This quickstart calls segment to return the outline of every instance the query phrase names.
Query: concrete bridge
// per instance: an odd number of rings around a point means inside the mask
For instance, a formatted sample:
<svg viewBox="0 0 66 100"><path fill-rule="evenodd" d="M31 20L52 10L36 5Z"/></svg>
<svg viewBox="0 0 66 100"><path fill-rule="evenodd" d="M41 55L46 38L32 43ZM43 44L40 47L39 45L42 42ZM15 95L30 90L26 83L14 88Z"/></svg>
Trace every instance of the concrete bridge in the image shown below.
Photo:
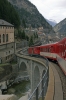
<svg viewBox="0 0 66 100"><path fill-rule="evenodd" d="M32 93L37 86L38 84L41 80L43 76L48 68L48 60L47 59L43 59L36 57L38 58L27 56L22 54L16 53L18 64L18 71L21 71L23 74L23 72L27 72L27 75L29 75L29 77L31 84L31 88L30 95ZM42 87L41 85L43 84L41 84L39 88L39 91L41 91ZM22 99L21 97L21 100L25 100L24 98ZM27 100L29 98L26 99ZM47 86L46 85L46 87L47 87ZM7 96L7 98L8 98L8 97ZM7 100L7 99L6 98L6 100ZM15 100L15 99L14 98L14 100Z"/></svg>
<svg viewBox="0 0 66 100"><path fill-rule="evenodd" d="M18 65L18 70L22 71L21 72L21 73L26 72L27 72L27 73L29 76L31 83L31 91L32 95L31 93L29 98L29 95L27 94L19 99L20 100L63 100L63 95L61 83L59 75L54 67L54 66L53 64L49 62L49 67L48 65L48 61L45 59L41 59L37 57L37 58L24 55L17 53L16 55L17 57L18 63L19 67ZM0 95L0 99L3 100L19 100L14 96L16 95ZM43 91L42 92L40 96L40 99L38 95L39 93L39 91ZM46 78L47 77L49 76L49 79L49 80L46 81L46 84L45 81L47 79L48 79L48 78ZM45 78L44 79L45 74L46 76ZM45 92L47 89L47 93ZM47 74L44 73L48 72L47 73ZM41 95L44 94L46 95ZM45 85L45 89L44 87ZM47 87L48 85L48 89ZM35 91L36 89L36 93ZM29 90L28 92L30 92ZM34 95L35 94L37 95Z"/></svg>
<svg viewBox="0 0 66 100"><path fill-rule="evenodd" d="M28 71L26 72L30 75L29 76L31 83L31 92L33 92L33 91L36 87L38 83L39 83L42 78L42 77L48 68L48 63L47 59L42 59L28 56L24 55L16 54L17 55L17 59L19 67L18 69L24 71ZM41 91L41 86L40 89Z"/></svg>

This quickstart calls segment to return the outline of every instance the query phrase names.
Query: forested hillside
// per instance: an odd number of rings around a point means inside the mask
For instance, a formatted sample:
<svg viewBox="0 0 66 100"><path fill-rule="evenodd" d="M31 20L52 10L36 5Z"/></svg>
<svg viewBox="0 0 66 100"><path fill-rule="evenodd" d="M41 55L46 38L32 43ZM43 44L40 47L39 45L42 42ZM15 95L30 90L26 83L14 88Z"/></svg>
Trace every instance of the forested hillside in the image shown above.
<svg viewBox="0 0 66 100"><path fill-rule="evenodd" d="M18 14L14 8L13 5L12 5L6 0L0 0L0 19L6 20L7 21L14 25L15 27L19 27L20 25L20 20Z"/></svg>
<svg viewBox="0 0 66 100"><path fill-rule="evenodd" d="M15 26L17 29L21 24L22 28L24 25L25 29L27 27L39 28L37 27L44 27L44 29L46 29L48 33L49 31L49 34L52 30L52 34L54 32L51 25L49 25L49 24L45 19L39 12L35 6L36 5L34 5L30 2L27 0L0 0L0 19L1 19L5 20L9 22Z"/></svg>
<svg viewBox="0 0 66 100"><path fill-rule="evenodd" d="M17 11L19 15L21 22L22 26L24 21L25 21L25 25L27 26L31 26L30 25L34 28L37 27L35 28L43 26L45 28L43 29L48 29L52 30L52 26L50 25L49 24L45 19L39 12L37 8L34 6L36 5L34 5L30 2L27 0L8 0L12 5L13 3L13 5Z"/></svg>

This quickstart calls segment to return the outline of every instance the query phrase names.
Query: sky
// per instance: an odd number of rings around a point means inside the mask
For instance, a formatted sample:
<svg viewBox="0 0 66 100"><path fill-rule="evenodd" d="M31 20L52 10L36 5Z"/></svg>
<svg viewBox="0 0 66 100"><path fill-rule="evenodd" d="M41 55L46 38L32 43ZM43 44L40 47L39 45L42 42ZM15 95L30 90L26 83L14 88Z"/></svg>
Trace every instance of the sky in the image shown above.
<svg viewBox="0 0 66 100"><path fill-rule="evenodd" d="M28 0L35 5L40 13L45 17L43 18L54 20L58 23L65 18L66 18L66 0Z"/></svg>

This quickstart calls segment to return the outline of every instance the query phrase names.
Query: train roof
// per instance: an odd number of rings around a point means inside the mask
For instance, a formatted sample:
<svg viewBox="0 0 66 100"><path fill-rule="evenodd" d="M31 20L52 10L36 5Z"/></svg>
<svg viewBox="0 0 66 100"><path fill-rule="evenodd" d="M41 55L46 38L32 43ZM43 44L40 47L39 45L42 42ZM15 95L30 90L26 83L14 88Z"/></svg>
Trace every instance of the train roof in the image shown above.
<svg viewBox="0 0 66 100"><path fill-rule="evenodd" d="M40 47L42 45L38 46L32 46L28 48Z"/></svg>
<svg viewBox="0 0 66 100"><path fill-rule="evenodd" d="M64 42L62 41L66 41L66 37L64 38L63 39L59 41L54 43L50 43L38 46L33 46L28 48L40 47L52 45L54 45Z"/></svg>
<svg viewBox="0 0 66 100"><path fill-rule="evenodd" d="M39 47L37 48L41 47L51 45L57 44L59 42L54 42L56 43L50 43L38 46L33 46L28 48L30 48Z"/></svg>
<svg viewBox="0 0 66 100"><path fill-rule="evenodd" d="M50 43L42 45L40 46L51 45L58 44L62 42L62 41L66 41L66 37L64 38L63 39L59 41L54 43Z"/></svg>
<svg viewBox="0 0 66 100"><path fill-rule="evenodd" d="M64 38L57 43L59 43L65 41L66 41L66 37Z"/></svg>
<svg viewBox="0 0 66 100"><path fill-rule="evenodd" d="M42 45L40 46L48 45L57 44L59 42L54 42L56 43L50 43Z"/></svg>

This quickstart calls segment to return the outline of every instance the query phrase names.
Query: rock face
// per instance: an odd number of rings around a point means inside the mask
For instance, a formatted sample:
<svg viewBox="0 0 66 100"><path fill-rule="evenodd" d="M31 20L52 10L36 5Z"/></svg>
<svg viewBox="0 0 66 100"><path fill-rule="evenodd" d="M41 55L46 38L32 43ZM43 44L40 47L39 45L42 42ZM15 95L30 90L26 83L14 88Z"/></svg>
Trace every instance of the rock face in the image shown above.
<svg viewBox="0 0 66 100"><path fill-rule="evenodd" d="M45 19L39 12L35 6L36 5L34 5L30 2L27 0L8 0L12 5L13 3L13 5L17 11L20 17L21 23L22 25L23 19L25 21L26 25L26 26L39 27L44 26L42 27L47 28L51 30L52 30L51 24L50 26L49 24Z"/></svg>
<svg viewBox="0 0 66 100"><path fill-rule="evenodd" d="M60 22L55 26L54 27L54 31L59 34L66 36L66 18Z"/></svg>

